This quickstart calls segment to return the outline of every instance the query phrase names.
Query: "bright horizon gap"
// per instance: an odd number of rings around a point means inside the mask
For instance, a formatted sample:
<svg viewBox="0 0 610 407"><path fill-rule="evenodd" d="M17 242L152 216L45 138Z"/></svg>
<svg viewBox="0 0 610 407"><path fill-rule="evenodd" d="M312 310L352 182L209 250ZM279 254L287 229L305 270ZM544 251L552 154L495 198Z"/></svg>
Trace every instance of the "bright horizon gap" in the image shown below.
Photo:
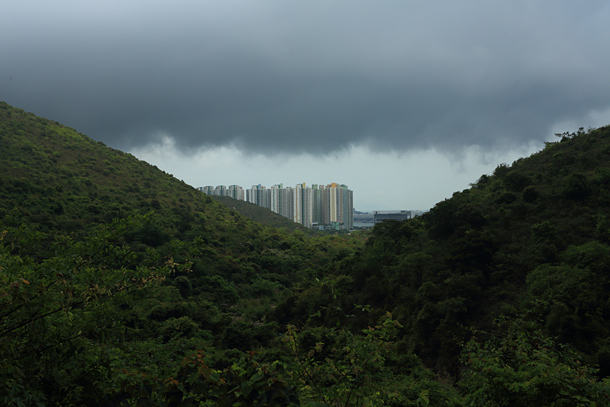
<svg viewBox="0 0 610 407"><path fill-rule="evenodd" d="M247 189L260 184L268 188L276 184L293 187L304 182L308 185L327 185L333 182L347 185L354 193L354 209L364 213L376 210L429 210L437 203L452 196L454 192L469 188L482 174L491 174L500 163L510 164L518 158L526 157L544 148L544 144L533 142L521 147L488 152L477 146L470 146L451 155L432 149L403 153L375 152L363 145L355 146L332 155L318 156L306 153L297 155L279 154L268 157L261 154L249 154L234 145L209 148L200 148L187 155L179 150L173 137L166 134L144 147L132 148L129 152L138 158L155 165L196 188L206 186L237 185Z"/></svg>

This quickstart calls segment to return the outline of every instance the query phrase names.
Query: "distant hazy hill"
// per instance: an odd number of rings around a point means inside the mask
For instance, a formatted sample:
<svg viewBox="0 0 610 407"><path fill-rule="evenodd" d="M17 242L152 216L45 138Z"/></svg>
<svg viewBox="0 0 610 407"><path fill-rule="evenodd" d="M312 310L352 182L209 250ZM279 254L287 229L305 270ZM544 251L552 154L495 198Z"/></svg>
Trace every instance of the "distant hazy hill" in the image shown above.
<svg viewBox="0 0 610 407"><path fill-rule="evenodd" d="M237 200L229 197L213 196L209 196L213 199L238 212L243 216L251 219L262 224L278 228L296 229L308 232L311 230L303 226L277 214L266 208L261 207L245 201Z"/></svg>

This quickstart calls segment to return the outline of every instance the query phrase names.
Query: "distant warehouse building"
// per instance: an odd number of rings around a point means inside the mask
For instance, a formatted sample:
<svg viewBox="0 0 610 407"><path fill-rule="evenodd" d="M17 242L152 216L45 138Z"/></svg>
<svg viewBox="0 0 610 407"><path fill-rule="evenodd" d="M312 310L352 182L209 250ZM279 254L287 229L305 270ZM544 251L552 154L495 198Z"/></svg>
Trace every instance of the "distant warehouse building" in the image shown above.
<svg viewBox="0 0 610 407"><path fill-rule="evenodd" d="M386 220L392 220L401 221L412 218L412 211L406 210L401 210L399 211L373 211L374 219L374 224L380 223Z"/></svg>

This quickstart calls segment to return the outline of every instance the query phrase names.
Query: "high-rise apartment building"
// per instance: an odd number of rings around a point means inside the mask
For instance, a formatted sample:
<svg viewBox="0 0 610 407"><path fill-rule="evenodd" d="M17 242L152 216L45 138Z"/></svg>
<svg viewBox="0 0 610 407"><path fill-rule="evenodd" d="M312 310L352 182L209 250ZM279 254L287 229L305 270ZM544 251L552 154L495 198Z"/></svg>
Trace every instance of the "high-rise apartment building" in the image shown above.
<svg viewBox="0 0 610 407"><path fill-rule="evenodd" d="M270 187L269 198L269 209L276 213L280 215L283 204L283 197L281 193L283 189L283 184L277 184Z"/></svg>
<svg viewBox="0 0 610 407"><path fill-rule="evenodd" d="M294 209L293 220L294 222L304 224L303 219L303 210L304 210L303 206L304 184L297 184L294 190Z"/></svg>
<svg viewBox="0 0 610 407"><path fill-rule="evenodd" d="M250 189L246 190L246 200L251 203L255 204L262 207L269 208L268 203L268 196L266 187L260 184L254 185Z"/></svg>
<svg viewBox="0 0 610 407"><path fill-rule="evenodd" d="M226 196L228 196L234 199L239 200L245 200L245 196L244 191L242 187L237 185L231 185L227 188L226 192Z"/></svg>
<svg viewBox="0 0 610 407"><path fill-rule="evenodd" d="M214 195L214 189L216 189L212 186L205 186L196 188L207 195Z"/></svg>
<svg viewBox="0 0 610 407"><path fill-rule="evenodd" d="M292 220L294 220L294 216L295 194L293 187L287 187L281 191L283 203L281 210L280 215Z"/></svg>

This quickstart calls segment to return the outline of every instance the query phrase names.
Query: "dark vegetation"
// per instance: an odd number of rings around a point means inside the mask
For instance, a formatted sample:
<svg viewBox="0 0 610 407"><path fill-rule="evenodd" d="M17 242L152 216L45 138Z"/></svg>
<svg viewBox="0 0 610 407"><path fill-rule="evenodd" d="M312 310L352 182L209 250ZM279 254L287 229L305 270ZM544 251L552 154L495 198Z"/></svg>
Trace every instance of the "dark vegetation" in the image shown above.
<svg viewBox="0 0 610 407"><path fill-rule="evenodd" d="M379 224L368 234L359 232L346 236L314 236L288 225L276 228L253 221L258 217L223 205L160 170L60 125L0 102L0 405L214 406L299 405L310 406L496 406L505 405L610 406L610 228L610 127L564 135L537 154L497 169L417 219Z"/></svg>

